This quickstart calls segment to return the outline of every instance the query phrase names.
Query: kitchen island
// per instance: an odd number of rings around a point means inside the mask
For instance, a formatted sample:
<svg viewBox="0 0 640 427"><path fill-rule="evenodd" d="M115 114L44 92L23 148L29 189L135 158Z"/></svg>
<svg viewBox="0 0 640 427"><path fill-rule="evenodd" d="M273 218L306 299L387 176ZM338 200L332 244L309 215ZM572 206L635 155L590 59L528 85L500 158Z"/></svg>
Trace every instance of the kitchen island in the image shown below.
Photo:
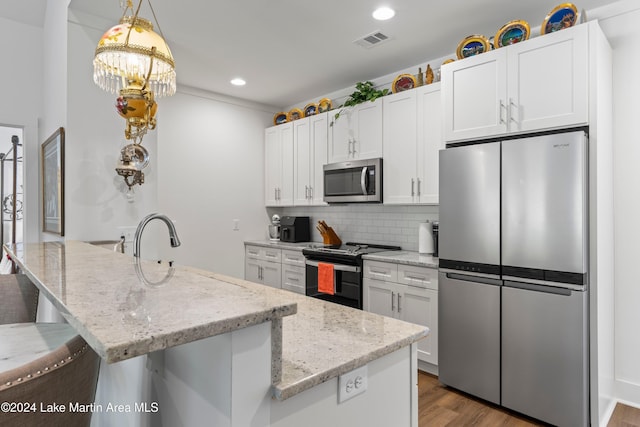
<svg viewBox="0 0 640 427"><path fill-rule="evenodd" d="M268 426L319 425L340 420L367 421L373 426L382 419L397 425L417 426L417 379L415 342L429 333L427 328L297 295L245 281L188 267L167 268L154 262L139 260L80 242L69 241L19 245L7 248L11 257L75 329L103 359L96 399L97 405L122 405L126 408L147 407L149 411L94 412L92 425L179 425ZM365 366L369 367L365 375L366 392L338 404L339 378Z"/></svg>

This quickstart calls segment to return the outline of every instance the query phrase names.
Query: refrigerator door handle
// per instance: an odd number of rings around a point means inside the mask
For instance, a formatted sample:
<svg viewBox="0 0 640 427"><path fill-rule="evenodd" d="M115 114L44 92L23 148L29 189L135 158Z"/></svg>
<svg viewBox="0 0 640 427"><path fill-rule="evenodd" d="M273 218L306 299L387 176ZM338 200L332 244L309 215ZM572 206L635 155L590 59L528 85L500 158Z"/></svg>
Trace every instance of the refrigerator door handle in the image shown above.
<svg viewBox="0 0 640 427"><path fill-rule="evenodd" d="M544 280L526 279L520 277L504 275L503 274L502 279L507 283L513 283L524 286L534 286L539 288L542 290L550 288L551 289L565 289L575 291L585 291L587 287L584 285L572 284L568 283L556 282ZM514 287L521 287L519 286L511 286Z"/></svg>
<svg viewBox="0 0 640 427"><path fill-rule="evenodd" d="M485 284L490 285L501 286L503 281L498 278L488 277L483 277L488 275L479 276L474 275L462 274L456 271L447 271L444 269L440 269L439 272L446 274L446 278L458 280L466 282L471 282Z"/></svg>
<svg viewBox="0 0 640 427"><path fill-rule="evenodd" d="M472 281L483 283L487 280L492 281L500 281L500 276L498 275L483 273L476 273L478 272L471 273L459 270L444 268L439 268L439 272L445 273L448 277L450 276L453 278L463 277L461 280Z"/></svg>
<svg viewBox="0 0 640 427"><path fill-rule="evenodd" d="M512 288L525 290L557 295L564 296L571 296L572 290L567 288L563 288L547 286L539 285L528 283L521 282L505 281L503 286Z"/></svg>

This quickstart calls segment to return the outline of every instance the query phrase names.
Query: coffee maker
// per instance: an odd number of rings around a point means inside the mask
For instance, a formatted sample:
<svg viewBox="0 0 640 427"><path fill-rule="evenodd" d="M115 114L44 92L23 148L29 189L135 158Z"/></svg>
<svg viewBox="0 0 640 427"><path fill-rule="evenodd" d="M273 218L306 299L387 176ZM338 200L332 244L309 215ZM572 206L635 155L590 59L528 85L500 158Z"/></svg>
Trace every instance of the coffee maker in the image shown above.
<svg viewBox="0 0 640 427"><path fill-rule="evenodd" d="M280 221L280 240L283 242L306 242L310 241L310 218L307 216L283 216Z"/></svg>

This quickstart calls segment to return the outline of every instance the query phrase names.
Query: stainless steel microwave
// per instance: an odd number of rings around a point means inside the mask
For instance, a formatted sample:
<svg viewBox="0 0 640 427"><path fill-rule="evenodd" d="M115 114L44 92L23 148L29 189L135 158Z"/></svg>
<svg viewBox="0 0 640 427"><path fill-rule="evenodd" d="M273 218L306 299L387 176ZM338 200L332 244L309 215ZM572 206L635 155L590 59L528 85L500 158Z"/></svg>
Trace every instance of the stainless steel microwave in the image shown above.
<svg viewBox="0 0 640 427"><path fill-rule="evenodd" d="M382 192L382 158L374 158L376 159L358 160L329 164L323 166L324 176L324 196L323 200L328 203L380 203L383 201Z"/></svg>

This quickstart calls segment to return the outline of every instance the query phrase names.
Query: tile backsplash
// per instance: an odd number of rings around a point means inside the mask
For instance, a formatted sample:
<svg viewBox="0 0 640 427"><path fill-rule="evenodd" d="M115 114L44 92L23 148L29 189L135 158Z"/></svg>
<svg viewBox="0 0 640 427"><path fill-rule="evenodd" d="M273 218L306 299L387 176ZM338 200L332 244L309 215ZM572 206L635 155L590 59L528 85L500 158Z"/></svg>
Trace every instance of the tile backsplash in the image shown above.
<svg viewBox="0 0 640 427"><path fill-rule="evenodd" d="M376 204L347 204L341 205L301 207L267 208L268 219L275 213L281 216L310 216L312 241L322 242L322 237L315 227L319 220L323 220L333 228L343 242L349 241L376 244L399 245L405 250L418 251L418 235L419 223L427 221L437 221L439 213L438 206L395 206Z"/></svg>

